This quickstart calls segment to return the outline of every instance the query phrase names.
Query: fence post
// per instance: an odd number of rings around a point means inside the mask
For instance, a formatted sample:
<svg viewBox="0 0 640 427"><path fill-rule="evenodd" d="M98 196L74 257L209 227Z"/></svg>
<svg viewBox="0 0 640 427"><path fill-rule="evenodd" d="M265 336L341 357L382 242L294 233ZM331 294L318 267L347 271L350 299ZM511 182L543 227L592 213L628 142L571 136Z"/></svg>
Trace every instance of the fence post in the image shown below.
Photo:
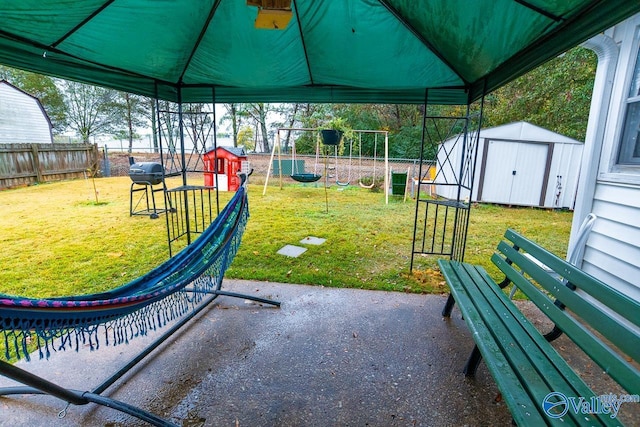
<svg viewBox="0 0 640 427"><path fill-rule="evenodd" d="M36 174L36 182L40 184L43 180L42 175L40 168L39 154L37 144L31 144L32 159L32 163L34 170Z"/></svg>
<svg viewBox="0 0 640 427"><path fill-rule="evenodd" d="M99 176L100 168L100 161L98 151L98 147L97 143L88 145L87 156L88 164L91 171L91 175L94 177Z"/></svg>
<svg viewBox="0 0 640 427"><path fill-rule="evenodd" d="M111 168L108 151L108 147L105 145L103 149L103 171L102 176L105 177L110 177L111 175Z"/></svg>

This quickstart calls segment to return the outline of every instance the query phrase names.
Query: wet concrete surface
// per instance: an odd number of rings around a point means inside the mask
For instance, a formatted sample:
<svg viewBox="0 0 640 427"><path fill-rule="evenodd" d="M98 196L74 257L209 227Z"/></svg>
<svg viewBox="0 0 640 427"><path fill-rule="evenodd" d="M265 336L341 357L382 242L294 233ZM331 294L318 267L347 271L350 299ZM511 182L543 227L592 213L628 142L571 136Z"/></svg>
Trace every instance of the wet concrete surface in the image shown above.
<svg viewBox="0 0 640 427"><path fill-rule="evenodd" d="M511 418L488 371L482 365L474 379L466 379L461 371L473 344L468 330L456 309L451 319L443 320L440 314L445 301L445 296L409 294L243 281L226 281L224 289L282 301L281 309L222 295L197 317L103 394L142 408L182 426L440 426L511 425ZM0 426L137 426L145 423L122 413L96 405L70 406L62 419L57 413L65 407L64 402L49 396L13 396L0 398ZM19 365L69 388L91 390L136 354L152 337L136 339L128 345L105 348L92 352L87 349L55 353L49 360L37 360ZM0 387L9 384L9 380L0 377Z"/></svg>

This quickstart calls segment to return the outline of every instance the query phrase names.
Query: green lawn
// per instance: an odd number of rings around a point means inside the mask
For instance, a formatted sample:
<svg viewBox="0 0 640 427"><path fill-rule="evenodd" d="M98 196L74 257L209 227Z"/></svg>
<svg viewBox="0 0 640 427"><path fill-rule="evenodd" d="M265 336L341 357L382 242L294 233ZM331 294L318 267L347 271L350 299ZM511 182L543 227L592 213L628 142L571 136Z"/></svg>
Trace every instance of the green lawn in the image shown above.
<svg viewBox="0 0 640 427"><path fill-rule="evenodd" d="M328 189L329 213L325 208L325 193L322 187L285 186L282 190L270 186L266 196L262 196L262 185L249 185L249 194L251 217L239 253L227 274L228 278L236 278L331 286L416 292L443 292L447 289L437 270L435 257L418 257L419 271L408 274L415 202L391 198L389 205L384 205L384 194L355 187ZM164 215L158 221L141 216L129 217L129 177L96 179L99 203L96 202L91 181L70 181L0 191L0 293L45 297L57 295L88 293L112 288L132 280L165 260L168 256ZM572 216L570 212L479 205L472 209L467 249L466 260L489 267L489 257L505 228L512 227L562 256L566 250ZM326 244L308 247L308 251L298 258L288 258L275 253L286 244L300 245L298 241L308 236L327 238ZM221 192L221 199L224 203L231 195Z"/></svg>

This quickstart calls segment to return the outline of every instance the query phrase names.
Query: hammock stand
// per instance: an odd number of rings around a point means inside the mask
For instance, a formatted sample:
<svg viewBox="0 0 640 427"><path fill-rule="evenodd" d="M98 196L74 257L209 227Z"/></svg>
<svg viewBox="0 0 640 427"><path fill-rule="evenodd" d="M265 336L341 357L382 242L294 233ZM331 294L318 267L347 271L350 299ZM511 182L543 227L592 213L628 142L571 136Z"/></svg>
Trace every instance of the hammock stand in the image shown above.
<svg viewBox="0 0 640 427"><path fill-rule="evenodd" d="M113 290L97 294L38 300L0 295L0 329L4 335L8 359L8 347L11 343L19 356L24 356L28 361L27 339L34 330L40 357L49 357L51 351L64 350L68 347L77 350L88 341L92 350L99 348L98 329L104 328L106 345L120 344L174 321L174 325L105 381L90 391L82 391L65 388L0 359L0 374L25 385L0 388L0 396L23 394L47 394L67 402L67 406L94 403L115 409L156 426L175 426L175 424L132 405L100 395L206 307L220 295L243 298L280 307L276 301L221 290L223 275L236 253L248 218L248 208L245 184L247 178L243 173L241 188L214 221L196 240L175 256L138 279ZM66 406L57 416L63 417L67 410Z"/></svg>

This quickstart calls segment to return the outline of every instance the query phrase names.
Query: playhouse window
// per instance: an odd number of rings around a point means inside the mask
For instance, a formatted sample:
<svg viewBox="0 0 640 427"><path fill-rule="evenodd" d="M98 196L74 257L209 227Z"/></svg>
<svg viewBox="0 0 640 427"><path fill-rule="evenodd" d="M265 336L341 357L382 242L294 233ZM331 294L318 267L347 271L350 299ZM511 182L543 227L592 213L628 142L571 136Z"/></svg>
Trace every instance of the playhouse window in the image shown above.
<svg viewBox="0 0 640 427"><path fill-rule="evenodd" d="M216 173L220 174L224 174L225 172L225 163L223 158L218 158L217 161L218 162L218 166L216 169Z"/></svg>
<svg viewBox="0 0 640 427"><path fill-rule="evenodd" d="M640 165L640 55L638 55L636 61L631 81L629 95L626 101L626 112L623 129L622 138L618 155L618 164L625 165Z"/></svg>

